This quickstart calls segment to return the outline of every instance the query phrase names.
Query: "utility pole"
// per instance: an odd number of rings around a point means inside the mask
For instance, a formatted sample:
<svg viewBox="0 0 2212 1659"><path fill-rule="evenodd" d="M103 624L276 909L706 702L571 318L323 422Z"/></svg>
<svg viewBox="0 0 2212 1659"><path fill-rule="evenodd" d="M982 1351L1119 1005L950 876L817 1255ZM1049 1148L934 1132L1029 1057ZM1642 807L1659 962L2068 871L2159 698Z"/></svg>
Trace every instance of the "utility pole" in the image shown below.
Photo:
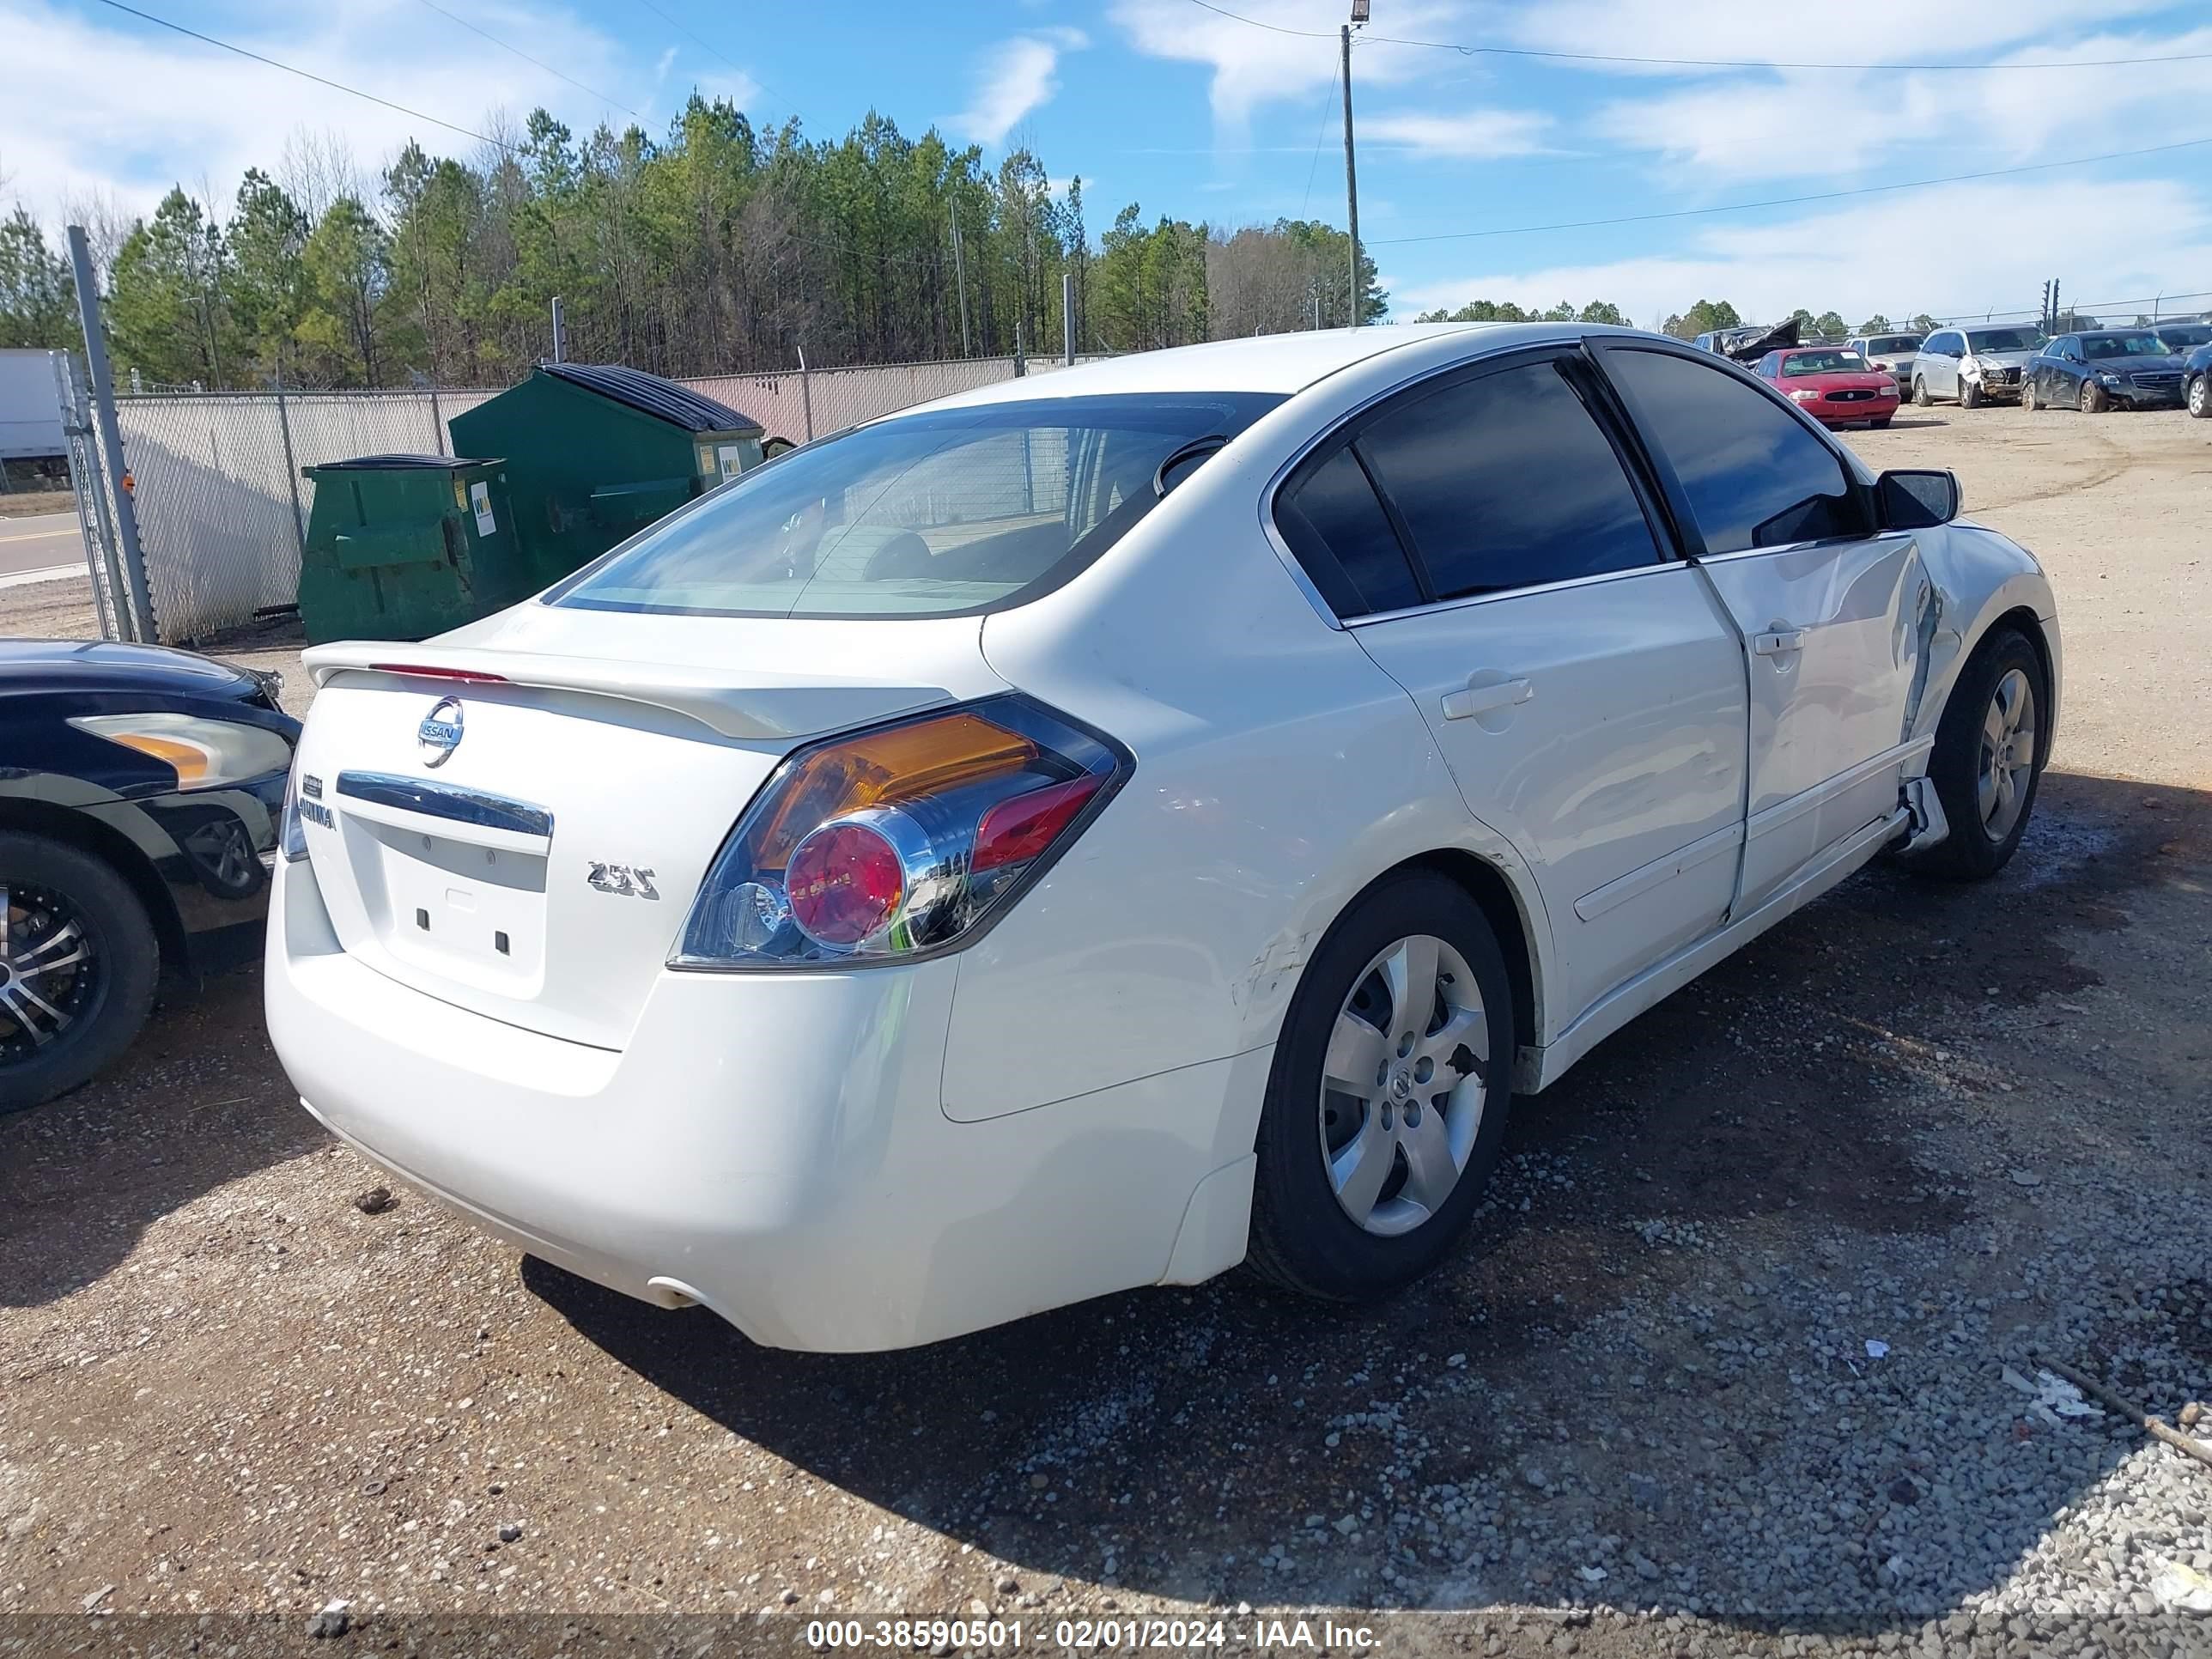
<svg viewBox="0 0 2212 1659"><path fill-rule="evenodd" d="M564 315L562 299L556 295L551 301L551 361L557 363L566 361Z"/></svg>
<svg viewBox="0 0 2212 1659"><path fill-rule="evenodd" d="M968 301L964 277L964 262L962 240L957 216L957 200L956 196L951 198L951 228L961 329L962 356L964 359L971 355Z"/></svg>
<svg viewBox="0 0 2212 1659"><path fill-rule="evenodd" d="M1064 364L1072 366L1076 362L1077 335L1074 309L1074 277L1072 270L1063 270L1061 283L1063 320Z"/></svg>
<svg viewBox="0 0 2212 1659"><path fill-rule="evenodd" d="M88 369L92 384L94 408L112 495L131 617L128 636L140 642L155 643L157 636L143 549L116 413L111 368L104 340L100 301L86 232L82 227L72 225L67 230L74 280L86 344Z"/></svg>
<svg viewBox="0 0 2212 1659"><path fill-rule="evenodd" d="M1351 76L1352 27L1348 22L1340 30L1344 139L1349 240L1349 323L1352 327L1360 326L1361 268ZM1368 16L1368 0L1353 0L1352 17L1364 23Z"/></svg>

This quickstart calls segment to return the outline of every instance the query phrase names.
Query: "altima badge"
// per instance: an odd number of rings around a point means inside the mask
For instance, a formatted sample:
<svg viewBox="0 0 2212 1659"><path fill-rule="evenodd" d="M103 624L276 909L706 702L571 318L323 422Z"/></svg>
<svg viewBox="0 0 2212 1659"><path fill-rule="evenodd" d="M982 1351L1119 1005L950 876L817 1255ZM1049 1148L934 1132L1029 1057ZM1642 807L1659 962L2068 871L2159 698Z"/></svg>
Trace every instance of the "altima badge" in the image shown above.
<svg viewBox="0 0 2212 1659"><path fill-rule="evenodd" d="M449 696L441 699L419 725L417 735L426 765L434 768L441 765L459 744L465 734L463 711L459 699Z"/></svg>

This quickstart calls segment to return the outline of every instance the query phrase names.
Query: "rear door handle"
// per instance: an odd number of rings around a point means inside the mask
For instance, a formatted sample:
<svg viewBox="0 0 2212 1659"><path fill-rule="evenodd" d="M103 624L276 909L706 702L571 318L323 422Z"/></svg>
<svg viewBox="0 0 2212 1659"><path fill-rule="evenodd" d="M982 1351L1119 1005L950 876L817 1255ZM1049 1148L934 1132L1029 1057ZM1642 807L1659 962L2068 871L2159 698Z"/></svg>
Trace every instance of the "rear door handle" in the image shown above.
<svg viewBox="0 0 2212 1659"><path fill-rule="evenodd" d="M1470 684L1467 688L1445 694L1441 701L1443 717L1449 720L1463 719L1525 702L1533 696L1534 686L1527 678L1517 678L1482 684Z"/></svg>
<svg viewBox="0 0 2212 1659"><path fill-rule="evenodd" d="M1755 654L1771 657L1801 650L1804 643L1805 631L1802 629L1790 629L1763 632L1753 636L1753 649Z"/></svg>

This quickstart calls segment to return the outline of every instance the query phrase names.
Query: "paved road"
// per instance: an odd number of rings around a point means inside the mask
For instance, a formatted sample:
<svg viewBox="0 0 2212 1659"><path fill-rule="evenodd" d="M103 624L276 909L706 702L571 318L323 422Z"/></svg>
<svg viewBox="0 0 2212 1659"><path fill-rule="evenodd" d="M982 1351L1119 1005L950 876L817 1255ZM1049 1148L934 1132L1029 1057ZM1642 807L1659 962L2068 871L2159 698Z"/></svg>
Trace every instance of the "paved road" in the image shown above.
<svg viewBox="0 0 2212 1659"><path fill-rule="evenodd" d="M83 544L74 512L0 519L0 580L15 574L64 566L81 571L84 564Z"/></svg>

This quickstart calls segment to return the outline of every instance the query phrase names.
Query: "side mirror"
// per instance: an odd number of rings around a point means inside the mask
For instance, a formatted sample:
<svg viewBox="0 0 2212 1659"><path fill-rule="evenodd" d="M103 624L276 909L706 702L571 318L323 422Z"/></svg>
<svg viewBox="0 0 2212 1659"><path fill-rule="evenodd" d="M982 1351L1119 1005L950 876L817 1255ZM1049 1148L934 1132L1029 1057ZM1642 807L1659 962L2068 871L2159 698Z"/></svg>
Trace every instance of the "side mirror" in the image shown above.
<svg viewBox="0 0 2212 1659"><path fill-rule="evenodd" d="M1931 527L1953 521L1960 511L1961 492L1954 473L1941 470L1893 470L1881 473L1875 483L1880 521L1884 530L1909 530Z"/></svg>

